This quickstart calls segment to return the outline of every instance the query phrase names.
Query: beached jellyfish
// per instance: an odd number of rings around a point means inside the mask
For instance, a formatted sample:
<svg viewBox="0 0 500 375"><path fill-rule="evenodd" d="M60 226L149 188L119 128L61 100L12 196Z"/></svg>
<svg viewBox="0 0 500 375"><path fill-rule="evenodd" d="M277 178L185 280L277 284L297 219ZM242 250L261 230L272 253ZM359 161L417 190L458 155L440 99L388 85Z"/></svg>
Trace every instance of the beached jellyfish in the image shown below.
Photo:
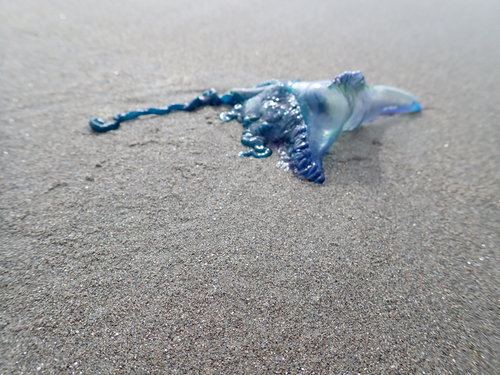
<svg viewBox="0 0 500 375"><path fill-rule="evenodd" d="M97 117L88 122L94 131L101 132L117 129L121 123L145 115L163 115L175 111L191 111L203 106L217 106L224 105L233 107L228 111L221 113L220 118L226 122L235 120L241 123L243 127L241 142L250 149L239 153L244 157L264 158L272 155L272 148L278 149L282 164L287 164L297 177L316 183L323 183L325 179L322 163L323 157L342 131L351 131L381 115L417 112L421 111L421 105L412 94L396 88L385 86L368 86L362 73L358 71L342 73L330 81L287 81L271 80L250 88L234 89L220 97L215 90L208 90L187 104L174 104L164 108L149 108L116 115L111 122L107 123Z"/></svg>

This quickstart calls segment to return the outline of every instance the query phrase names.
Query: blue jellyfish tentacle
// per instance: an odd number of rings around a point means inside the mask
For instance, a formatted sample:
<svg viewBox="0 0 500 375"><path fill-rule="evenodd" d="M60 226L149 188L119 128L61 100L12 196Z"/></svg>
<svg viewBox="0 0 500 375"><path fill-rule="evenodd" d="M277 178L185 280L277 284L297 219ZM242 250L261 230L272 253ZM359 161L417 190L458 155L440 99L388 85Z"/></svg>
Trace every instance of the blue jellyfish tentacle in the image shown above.
<svg viewBox="0 0 500 375"><path fill-rule="evenodd" d="M165 115L170 113L173 111L192 111L204 106L213 106L228 105L232 106L237 104L236 98L230 93L219 96L215 90L211 89L204 92L199 96L187 103L181 104L172 104L164 108L156 108L152 107L118 114L113 117L113 121L107 123L103 120L99 118L92 118L89 122L89 126L96 132L105 132L118 129L122 122L129 121L145 115Z"/></svg>
<svg viewBox="0 0 500 375"><path fill-rule="evenodd" d="M241 151L238 156L245 157L264 158L272 155L272 151L269 147L262 145L254 145L253 148L247 151Z"/></svg>
<svg viewBox="0 0 500 375"><path fill-rule="evenodd" d="M241 139L242 144L252 149L240 153L240 156L261 158L269 156L273 153L267 145L271 143L285 144L286 162L297 177L316 183L322 183L325 179L321 161L314 158L310 146L308 138L308 126L304 120L300 106L295 94L290 91L287 85L281 82L272 81L267 85L263 84L264 90L253 98L243 103L241 107L233 113L233 118L237 118L242 124L244 128Z"/></svg>
<svg viewBox="0 0 500 375"><path fill-rule="evenodd" d="M286 133L283 128L284 124L282 120L284 112L290 108L285 99L288 94L281 81L273 80L257 86L260 90L257 94L243 103L232 116L242 123L244 129L241 138L241 143L252 150L240 152L240 156L247 157L263 158L272 155L272 150L268 145L271 143L278 143L286 137Z"/></svg>
<svg viewBox="0 0 500 375"><path fill-rule="evenodd" d="M295 126L288 141L289 146L287 151L288 159L290 167L296 176L302 179L317 183L323 183L325 179L323 168L320 160L314 160L310 147L308 139L307 125L300 114L300 112L295 114Z"/></svg>
<svg viewBox="0 0 500 375"><path fill-rule="evenodd" d="M240 156L245 157L249 157L262 158L270 156L272 154L272 150L266 144L266 140L262 133L262 129L265 129L268 125L265 123L261 123L257 126L252 126L253 130L247 129L242 133L241 139L241 143L246 146L251 148L251 150L239 153Z"/></svg>

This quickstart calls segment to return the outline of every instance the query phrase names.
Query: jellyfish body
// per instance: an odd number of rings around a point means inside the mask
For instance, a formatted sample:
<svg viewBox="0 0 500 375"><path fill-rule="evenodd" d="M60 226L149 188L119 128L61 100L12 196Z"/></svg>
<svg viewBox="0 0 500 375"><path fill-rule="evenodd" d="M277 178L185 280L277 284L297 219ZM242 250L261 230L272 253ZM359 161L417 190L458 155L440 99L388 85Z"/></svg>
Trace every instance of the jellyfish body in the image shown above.
<svg viewBox="0 0 500 375"><path fill-rule="evenodd" d="M220 118L226 122L236 119L243 127L241 142L250 149L239 154L244 157L264 158L272 154L272 146L277 146L282 163L288 166L299 178L318 183L323 183L325 179L322 163L323 157L342 131L351 131L381 115L416 112L421 111L421 106L412 94L396 88L385 86L368 86L362 73L358 71L344 72L331 81L287 81L271 80L251 88L235 89L219 97L214 90L210 90L186 104L174 104L164 108L151 108L119 114L114 117L114 121L107 123L97 117L88 122L95 132L104 132L117 129L121 123L141 116L150 114L163 115L175 111L192 111L202 106L231 105L232 110L221 113Z"/></svg>
<svg viewBox="0 0 500 375"><path fill-rule="evenodd" d="M367 86L362 72L345 72L331 81L302 82L298 81L283 82L279 81L270 81L250 89L237 89L230 92L238 101L231 111L222 113L220 118L224 121L237 120L243 124L242 143L252 149L239 154L243 156L266 157L272 153L270 145L276 144L280 151L280 157L298 177L316 183L322 183L325 179L322 163L323 157L342 131L352 131L364 123L369 122L380 115L402 113L417 112L421 110L420 104L412 94L402 90L386 86Z"/></svg>

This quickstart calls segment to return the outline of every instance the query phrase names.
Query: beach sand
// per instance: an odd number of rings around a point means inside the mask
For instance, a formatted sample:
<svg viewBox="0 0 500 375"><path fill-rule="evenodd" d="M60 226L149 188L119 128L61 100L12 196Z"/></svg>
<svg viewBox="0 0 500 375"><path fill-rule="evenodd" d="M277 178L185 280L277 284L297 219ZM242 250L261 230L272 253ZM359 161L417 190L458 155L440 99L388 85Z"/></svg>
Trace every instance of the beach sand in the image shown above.
<svg viewBox="0 0 500 375"><path fill-rule="evenodd" d="M21 0L0 2L0 61L1 325L0 374L494 374L499 365L499 168L500 3L496 1L298 1L283 2L218 0L202 2L160 1L50 1ZM235 87L249 87L272 78L312 80L329 79L346 70L363 70L369 84L389 84L412 92L423 102L422 114L389 117L342 136L325 158L326 184L307 183L276 167L277 155L261 160L239 158L241 125L218 121L219 107L128 122L115 132L94 135L87 125L87 119L151 105L159 106L188 100L211 86L221 93Z"/></svg>

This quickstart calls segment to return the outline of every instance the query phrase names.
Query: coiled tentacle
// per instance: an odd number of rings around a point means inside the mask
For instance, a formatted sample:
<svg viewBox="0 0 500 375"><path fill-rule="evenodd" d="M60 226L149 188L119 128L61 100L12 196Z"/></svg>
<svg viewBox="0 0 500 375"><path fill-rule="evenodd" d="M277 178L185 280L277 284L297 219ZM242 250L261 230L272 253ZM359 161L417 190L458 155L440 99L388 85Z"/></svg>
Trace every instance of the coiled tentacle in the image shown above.
<svg viewBox="0 0 500 375"><path fill-rule="evenodd" d="M88 122L93 131L98 132L105 132L118 129L121 123L127 121L132 120L141 116L150 115L166 115L173 111L192 111L204 106L208 106L233 105L237 104L237 100L234 95L230 93L219 96L215 90L211 89L204 92L199 96L195 98L188 103L180 104L173 104L163 108L149 108L132 111L118 114L113 117L113 121L106 122L100 118L93 118Z"/></svg>

